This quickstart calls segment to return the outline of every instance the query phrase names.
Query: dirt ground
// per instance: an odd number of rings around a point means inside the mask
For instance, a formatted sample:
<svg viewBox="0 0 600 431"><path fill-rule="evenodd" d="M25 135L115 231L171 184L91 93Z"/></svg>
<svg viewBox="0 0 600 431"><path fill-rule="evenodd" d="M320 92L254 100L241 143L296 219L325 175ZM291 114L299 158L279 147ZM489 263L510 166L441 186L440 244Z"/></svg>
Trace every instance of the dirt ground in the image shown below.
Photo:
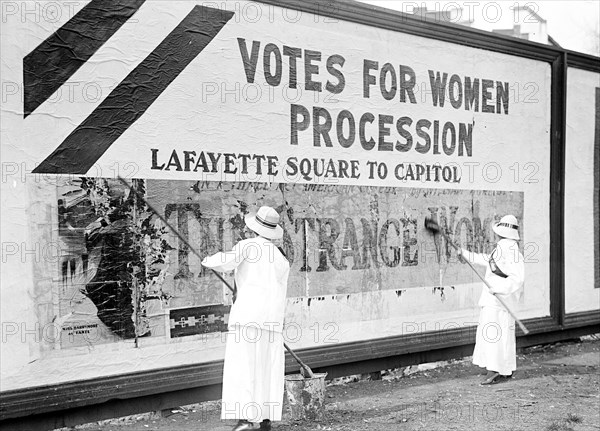
<svg viewBox="0 0 600 431"><path fill-rule="evenodd" d="M350 378L338 379L327 386L325 419L319 422L281 422L272 428L277 431L329 430L334 431L382 431L386 430L469 431L487 430L568 431L600 430L600 336L588 336L578 342L568 342L522 349L517 357L518 369L513 379L491 386L480 386L481 370L470 363L470 358L444 364L430 365L383 371L381 380ZM192 431L229 431L235 422L219 420L219 402L209 402L172 410L162 417L155 414L110 421L102 424L86 425L85 429L103 431Z"/></svg>

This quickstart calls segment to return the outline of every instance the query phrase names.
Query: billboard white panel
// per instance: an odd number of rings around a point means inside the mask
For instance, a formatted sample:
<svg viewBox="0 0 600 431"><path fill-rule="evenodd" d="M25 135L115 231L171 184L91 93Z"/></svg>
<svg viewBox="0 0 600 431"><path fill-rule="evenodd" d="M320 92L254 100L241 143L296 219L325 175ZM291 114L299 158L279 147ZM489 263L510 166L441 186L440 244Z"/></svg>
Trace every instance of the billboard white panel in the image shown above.
<svg viewBox="0 0 600 431"><path fill-rule="evenodd" d="M476 276L456 261L451 247L422 230L425 216L437 217L454 240L488 253L493 242L489 223L510 212L520 221L526 265L526 291L517 314L522 318L549 316L549 268L550 64L252 2L188 2L132 2L119 23L83 7L89 18L73 15L38 25L30 15L10 14L2 28L2 76L7 90L2 105L3 214L2 317L7 336L2 351L16 352L11 361L2 364L3 390L221 359L224 347L221 336L230 303L226 288L200 269L198 261L115 177L126 178L204 254L228 247L239 238L241 217L264 203L281 210L288 252L293 254L287 316L290 346L300 348L474 325L479 311L476 305L481 286ZM96 19L107 27L105 43L78 51L79 67L72 67L60 49L48 42L65 26L87 26Z"/></svg>

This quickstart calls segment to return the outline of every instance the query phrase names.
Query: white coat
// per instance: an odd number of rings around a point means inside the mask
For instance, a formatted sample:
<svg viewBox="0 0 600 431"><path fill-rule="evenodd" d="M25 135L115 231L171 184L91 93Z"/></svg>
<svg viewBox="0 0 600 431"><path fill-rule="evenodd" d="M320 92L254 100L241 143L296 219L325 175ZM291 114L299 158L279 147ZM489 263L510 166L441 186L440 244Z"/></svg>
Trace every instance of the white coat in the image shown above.
<svg viewBox="0 0 600 431"><path fill-rule="evenodd" d="M484 284L478 305L481 307L488 306L504 309L499 300L491 293L497 294L511 309L518 304L521 295L523 291L524 279L524 259L519 249L518 242L511 239L502 238L498 243L496 247L491 254L483 254L473 253L463 249L462 255L472 263L486 267L485 279L492 288L492 292ZM504 278L494 273L490 265L490 258L494 259L499 269L508 277Z"/></svg>
<svg viewBox="0 0 600 431"><path fill-rule="evenodd" d="M515 240L502 238L493 252L489 255L473 253L463 249L461 254L472 263L486 266L485 279L491 287L491 292L484 283L478 305L481 309L477 331L475 349L473 355L473 363L504 375L511 375L516 368L516 351L515 322L494 294L501 298L513 312L523 292L524 278L524 259ZM490 264L490 257L494 261L499 269L505 276L497 275Z"/></svg>
<svg viewBox="0 0 600 431"><path fill-rule="evenodd" d="M218 253L203 260L201 265L222 272L235 271L235 279L237 290L237 298L231 309L228 326L230 330L237 325L252 325L277 332L282 332L287 292L287 285L290 269L289 262L270 240L260 237L243 240L236 244L232 251Z"/></svg>

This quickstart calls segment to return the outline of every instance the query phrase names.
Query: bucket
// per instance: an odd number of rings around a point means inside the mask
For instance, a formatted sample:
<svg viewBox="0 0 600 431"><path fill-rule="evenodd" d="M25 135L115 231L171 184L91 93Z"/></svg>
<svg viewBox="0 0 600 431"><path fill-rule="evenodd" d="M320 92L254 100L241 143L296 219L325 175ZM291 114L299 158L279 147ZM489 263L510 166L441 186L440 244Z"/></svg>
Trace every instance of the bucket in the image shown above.
<svg viewBox="0 0 600 431"><path fill-rule="evenodd" d="M324 419L325 387L325 378L328 373L315 373L313 378L307 377L303 377L299 374L289 375L285 376L285 392L283 408L283 414L285 419L295 421L309 420L314 421L318 421Z"/></svg>

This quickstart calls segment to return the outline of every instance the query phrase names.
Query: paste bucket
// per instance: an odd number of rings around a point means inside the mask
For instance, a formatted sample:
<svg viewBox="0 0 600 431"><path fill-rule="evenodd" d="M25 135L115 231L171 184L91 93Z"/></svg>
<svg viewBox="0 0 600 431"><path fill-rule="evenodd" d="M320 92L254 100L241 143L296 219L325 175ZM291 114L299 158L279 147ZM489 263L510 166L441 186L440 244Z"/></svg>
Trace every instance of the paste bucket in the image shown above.
<svg viewBox="0 0 600 431"><path fill-rule="evenodd" d="M303 377L299 374L289 375L285 376L285 392L283 408L283 414L285 419L295 421L307 420L316 421L324 419L325 387L325 378L328 373L315 373L313 377Z"/></svg>

